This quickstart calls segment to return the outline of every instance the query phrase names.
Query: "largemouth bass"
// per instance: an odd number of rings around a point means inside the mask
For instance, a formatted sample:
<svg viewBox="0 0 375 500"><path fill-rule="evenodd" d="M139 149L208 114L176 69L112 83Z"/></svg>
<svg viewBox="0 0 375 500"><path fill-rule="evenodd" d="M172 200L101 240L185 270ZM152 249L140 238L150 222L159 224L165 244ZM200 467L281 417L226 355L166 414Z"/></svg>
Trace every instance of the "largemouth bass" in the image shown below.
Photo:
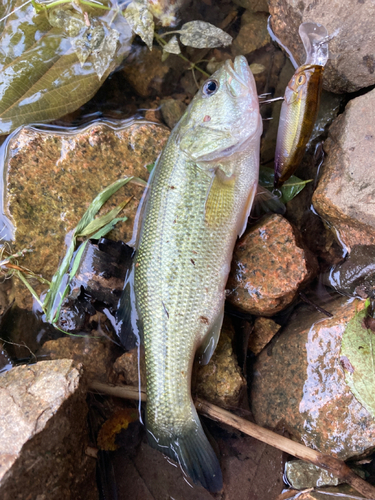
<svg viewBox="0 0 375 500"><path fill-rule="evenodd" d="M139 234L134 269L135 281L134 286L137 309L143 331L146 361L147 389L147 405L146 424L150 444L178 462L182 468L195 482L199 482L210 491L218 491L223 487L219 462L203 430L191 397L191 375L194 358L197 350L203 364L208 362L217 344L223 318L226 284L235 241L244 231L257 187L258 179L260 138L262 127L255 81L245 58L239 55L234 62L228 61L203 85L174 129L155 167L143 208L142 225Z"/></svg>
<svg viewBox="0 0 375 500"><path fill-rule="evenodd" d="M275 187L279 187L295 172L302 160L317 117L322 89L324 67L328 60L328 34L325 27L317 23L305 22L300 25L299 33L304 45L307 57L303 65L297 68L286 89L280 115L275 156Z"/></svg>

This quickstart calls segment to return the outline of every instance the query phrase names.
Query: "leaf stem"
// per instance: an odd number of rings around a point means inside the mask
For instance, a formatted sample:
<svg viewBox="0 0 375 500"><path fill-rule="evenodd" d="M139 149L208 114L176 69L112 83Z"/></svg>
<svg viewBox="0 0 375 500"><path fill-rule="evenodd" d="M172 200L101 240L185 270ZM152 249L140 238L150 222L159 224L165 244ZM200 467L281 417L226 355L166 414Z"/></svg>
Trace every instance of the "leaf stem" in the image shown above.
<svg viewBox="0 0 375 500"><path fill-rule="evenodd" d="M188 68L192 70L195 69L202 73L204 76L209 77L210 75L205 71L200 68L194 63L193 63L187 58L182 54L181 53L179 54L175 54L186 62L190 64L190 68ZM163 35L159 35L159 34L155 32L154 36L156 40L162 47L167 44L166 39L165 41L162 37ZM169 34L174 33L176 32L169 32L165 34Z"/></svg>

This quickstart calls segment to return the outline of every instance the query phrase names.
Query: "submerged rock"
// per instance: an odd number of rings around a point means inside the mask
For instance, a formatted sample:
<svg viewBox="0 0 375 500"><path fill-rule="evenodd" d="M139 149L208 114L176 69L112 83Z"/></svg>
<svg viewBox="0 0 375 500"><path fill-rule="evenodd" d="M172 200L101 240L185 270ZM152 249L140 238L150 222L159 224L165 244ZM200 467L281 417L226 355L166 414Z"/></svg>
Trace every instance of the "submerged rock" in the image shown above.
<svg viewBox="0 0 375 500"><path fill-rule="evenodd" d="M299 489L304 489L325 486L336 486L341 483L338 478L326 470L315 465L301 460L290 460L285 465L285 477L288 483L292 488Z"/></svg>
<svg viewBox="0 0 375 500"><path fill-rule="evenodd" d="M315 259L310 253L299 247L292 227L286 219L279 215L275 214L264 218L257 224L249 229L236 244L232 263L232 267L227 284L228 293L227 300L232 304L244 311L255 315L271 316L280 311L294 300L298 292L299 287L312 278L316 267Z"/></svg>
<svg viewBox="0 0 375 500"><path fill-rule="evenodd" d="M268 14L264 12L256 12L246 11L241 18L241 27L238 35L232 44L232 54L235 56L240 55L246 55L266 45L271 41L267 29L267 22Z"/></svg>
<svg viewBox="0 0 375 500"><path fill-rule="evenodd" d="M271 16L271 27L275 34L280 40L292 53L298 64L303 64L306 58L301 39L298 34L299 25L303 22L312 20L325 26L329 34L336 34L329 44L330 57L324 72L324 89L337 93L352 92L375 84L375 61L373 53L374 41L374 34L373 21L375 13L375 6L373 2L362 0L339 0L333 4L330 0L305 0L297 2L293 0L269 0L269 9Z"/></svg>
<svg viewBox="0 0 375 500"><path fill-rule="evenodd" d="M299 308L292 316L289 324L273 345L272 353L264 351L260 354L254 368L254 377L251 391L252 410L256 421L259 425L274 428L280 421L298 439L306 445L344 460L360 455L367 451L375 448L375 421L368 412L353 395L345 381L344 370L340 363L341 339L347 324L359 309L363 307L364 302L341 297L323 306L334 315L331 319L316 311L312 312L305 306Z"/></svg>
<svg viewBox="0 0 375 500"><path fill-rule="evenodd" d="M87 380L98 380L106 382L111 372L111 367L116 355L114 351L114 344L104 338L98 339L87 336L82 338L62 337L58 339L45 342L37 355L45 357L53 360L66 359L72 360L75 366L83 366Z"/></svg>
<svg viewBox="0 0 375 500"><path fill-rule="evenodd" d="M324 162L318 185L313 197L314 208L329 225L336 234L339 241L350 250L353 245L368 245L375 244L375 212L373 206L375 183L375 171L373 167L373 160L375 152L375 90L372 91L349 102L344 112L334 121L329 130L329 136L324 145L327 156Z"/></svg>
<svg viewBox="0 0 375 500"><path fill-rule="evenodd" d="M230 408L239 406L246 392L246 381L237 362L237 358L233 350L232 343L234 335L234 330L232 325L229 320L225 318L217 347L209 363L205 366L201 366L196 363L193 368L192 383L193 391L199 396L223 408ZM138 354L137 347L120 356L113 365L114 378L117 378L117 382L135 386L138 386L138 376L141 375L141 385L146 386L146 368L143 347ZM138 368L138 359L141 365Z"/></svg>
<svg viewBox="0 0 375 500"><path fill-rule="evenodd" d="M257 317L254 322L254 326L252 331L249 336L248 349L252 351L257 356L262 350L271 340L274 336L280 329L280 325L271 319L263 317Z"/></svg>
<svg viewBox="0 0 375 500"><path fill-rule="evenodd" d="M41 130L30 127L23 128L10 138L7 147L8 154L6 166L7 178L7 190L5 196L6 213L12 218L15 227L14 244L15 249L33 248L33 252L26 255L20 263L49 280L57 270L59 261L66 252L65 237L76 225L95 196L114 181L126 176L136 176L148 180L146 165L154 162L168 138L169 131L161 125L140 120L138 121L93 123L80 129L59 131L53 130ZM111 198L104 207L105 211L114 208L126 198L131 199L122 213L128 217L127 222L119 223L109 237L127 242L132 236L134 217L143 191L142 187L129 183ZM32 298L28 290L16 278L14 292L16 304L24 308L32 308ZM38 292L46 288L37 286Z"/></svg>
<svg viewBox="0 0 375 500"><path fill-rule="evenodd" d="M88 443L86 394L79 369L73 367L71 360L42 361L34 365L14 367L0 378L0 496L2 500L42 499L55 500L96 500L98 496L95 479L95 461L84 454L85 447Z"/></svg>
<svg viewBox="0 0 375 500"><path fill-rule="evenodd" d="M196 379L196 383L195 388L198 395L208 401L221 407L231 409L238 408L246 392L247 383L238 365L237 359L233 351L232 342L234 335L234 330L232 325L228 319L225 318L217 347L209 363L198 368L195 375Z"/></svg>

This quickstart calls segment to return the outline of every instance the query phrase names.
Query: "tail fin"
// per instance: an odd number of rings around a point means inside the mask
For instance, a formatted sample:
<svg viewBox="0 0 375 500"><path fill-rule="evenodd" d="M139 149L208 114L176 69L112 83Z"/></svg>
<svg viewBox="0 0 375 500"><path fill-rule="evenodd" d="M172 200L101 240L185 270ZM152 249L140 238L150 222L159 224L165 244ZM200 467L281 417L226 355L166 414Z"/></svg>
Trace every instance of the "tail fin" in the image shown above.
<svg viewBox="0 0 375 500"><path fill-rule="evenodd" d="M223 486L222 475L218 459L205 434L197 415L194 421L190 421L184 430L178 434L173 434L173 429L168 436L164 435L160 436L156 430L147 424L149 444L177 462L186 473L193 479L194 483L199 483L210 492L217 492L221 490Z"/></svg>

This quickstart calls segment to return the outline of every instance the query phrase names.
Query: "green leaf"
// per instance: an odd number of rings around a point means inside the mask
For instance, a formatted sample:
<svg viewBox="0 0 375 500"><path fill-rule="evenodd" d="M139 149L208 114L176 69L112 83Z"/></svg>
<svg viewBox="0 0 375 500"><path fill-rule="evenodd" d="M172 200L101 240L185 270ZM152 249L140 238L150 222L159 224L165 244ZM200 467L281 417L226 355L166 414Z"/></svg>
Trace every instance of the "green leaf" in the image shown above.
<svg viewBox="0 0 375 500"><path fill-rule="evenodd" d="M65 35L64 28L51 26L45 13L36 14L31 4L27 4L6 19L4 28L0 36L0 134L7 134L19 126L34 122L44 122L54 120L78 108L90 99L97 92L103 81L122 59L131 35L129 28L127 34L122 33L120 38L121 44L117 46L118 31L105 27L106 35L103 42L82 66L73 50L70 39ZM16 1L14 6L19 7L23 2Z"/></svg>
<svg viewBox="0 0 375 500"><path fill-rule="evenodd" d="M116 181L110 185L97 195L84 214L73 232L72 238L66 254L60 266L51 281L51 286L45 297L43 304L43 308L45 312L47 321L53 323L57 321L62 302L69 291L69 285L79 265L81 257L86 243L82 244L75 256L72 264L71 264L77 244L77 237L90 235L95 231L97 231L93 237L100 238L109 232L113 227L115 223L123 219L114 219L121 209L127 204L128 200L98 219L94 220L96 215L108 199L123 186L131 181L140 181L140 179L132 177L127 177ZM70 264L72 266L68 278L67 274Z"/></svg>
<svg viewBox="0 0 375 500"><path fill-rule="evenodd" d="M341 348L341 356L340 361L345 373L345 379L351 391L358 400L368 411L375 419L375 332L367 327L366 318L375 321L368 315L369 307L369 301L366 301L365 308L357 313L349 322L343 334Z"/></svg>
<svg viewBox="0 0 375 500"><path fill-rule="evenodd" d="M307 183L313 181L311 179L304 181L293 175L287 180L279 190L281 192L281 196L280 201L284 204L291 200L300 193ZM261 166L259 172L259 184L264 187L273 192L274 186L274 172L271 168Z"/></svg>
<svg viewBox="0 0 375 500"><path fill-rule="evenodd" d="M146 167L149 173L151 173L154 167L156 162L154 162L152 163L147 165Z"/></svg>

